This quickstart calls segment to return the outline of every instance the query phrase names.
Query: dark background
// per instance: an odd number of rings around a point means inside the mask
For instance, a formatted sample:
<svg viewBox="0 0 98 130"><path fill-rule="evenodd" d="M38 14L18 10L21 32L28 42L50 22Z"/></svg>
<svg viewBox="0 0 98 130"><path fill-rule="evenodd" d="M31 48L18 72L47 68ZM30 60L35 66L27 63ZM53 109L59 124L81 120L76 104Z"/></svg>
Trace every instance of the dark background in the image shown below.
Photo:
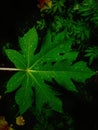
<svg viewBox="0 0 98 130"><path fill-rule="evenodd" d="M9 41L13 39L15 39L16 36L19 28L22 26L23 26L27 19L29 19L36 15L36 16L39 15L35 13L37 13L37 0L1 0L0 3L0 43L7 41ZM33 19L34 21L34 18ZM33 21L32 22L33 24Z"/></svg>

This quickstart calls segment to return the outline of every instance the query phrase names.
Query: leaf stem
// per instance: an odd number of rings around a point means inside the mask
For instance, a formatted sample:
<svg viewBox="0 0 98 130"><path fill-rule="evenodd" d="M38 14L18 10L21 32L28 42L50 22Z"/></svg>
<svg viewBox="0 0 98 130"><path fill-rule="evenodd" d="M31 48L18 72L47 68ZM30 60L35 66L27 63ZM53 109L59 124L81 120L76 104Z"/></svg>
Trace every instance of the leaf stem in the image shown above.
<svg viewBox="0 0 98 130"><path fill-rule="evenodd" d="M0 70L3 71L22 71L22 69L12 68L8 68L0 67Z"/></svg>

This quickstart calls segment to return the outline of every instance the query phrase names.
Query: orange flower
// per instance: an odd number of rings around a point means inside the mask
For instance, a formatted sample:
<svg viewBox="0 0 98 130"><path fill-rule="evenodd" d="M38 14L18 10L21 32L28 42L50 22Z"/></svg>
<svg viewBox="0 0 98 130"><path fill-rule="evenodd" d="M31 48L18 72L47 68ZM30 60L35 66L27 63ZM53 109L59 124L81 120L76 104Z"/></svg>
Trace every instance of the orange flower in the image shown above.
<svg viewBox="0 0 98 130"><path fill-rule="evenodd" d="M41 11L52 7L52 1L50 0L38 0L39 3L38 6L39 7Z"/></svg>
<svg viewBox="0 0 98 130"><path fill-rule="evenodd" d="M25 125L25 121L23 117L21 115L17 117L16 120L16 124L20 126L21 126Z"/></svg>

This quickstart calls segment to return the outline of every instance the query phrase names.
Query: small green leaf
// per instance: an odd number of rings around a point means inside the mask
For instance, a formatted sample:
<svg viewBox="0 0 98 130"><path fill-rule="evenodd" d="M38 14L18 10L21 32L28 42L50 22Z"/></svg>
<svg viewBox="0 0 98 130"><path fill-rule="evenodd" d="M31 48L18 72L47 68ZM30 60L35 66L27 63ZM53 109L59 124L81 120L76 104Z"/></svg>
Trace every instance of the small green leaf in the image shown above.
<svg viewBox="0 0 98 130"><path fill-rule="evenodd" d="M92 47L89 47L86 51L85 49L86 54L83 56L88 57L89 57L89 65L91 65L93 61L93 60L98 58L98 47L96 46Z"/></svg>
<svg viewBox="0 0 98 130"><path fill-rule="evenodd" d="M89 65L91 65L95 57L93 56L92 55L89 59Z"/></svg>
<svg viewBox="0 0 98 130"><path fill-rule="evenodd" d="M92 53L88 53L83 56L88 57L92 56Z"/></svg>

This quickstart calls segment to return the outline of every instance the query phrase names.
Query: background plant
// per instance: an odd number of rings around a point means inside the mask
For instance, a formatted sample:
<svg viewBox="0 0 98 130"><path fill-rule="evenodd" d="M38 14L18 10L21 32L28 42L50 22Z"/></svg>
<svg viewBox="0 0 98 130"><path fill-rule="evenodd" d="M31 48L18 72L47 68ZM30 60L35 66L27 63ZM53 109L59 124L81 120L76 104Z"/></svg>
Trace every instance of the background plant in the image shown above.
<svg viewBox="0 0 98 130"><path fill-rule="evenodd" d="M91 65L95 58L96 60L98 57L98 47L96 46L92 47L89 47L89 48L85 50L86 55L85 53L85 57L89 57L89 65Z"/></svg>

